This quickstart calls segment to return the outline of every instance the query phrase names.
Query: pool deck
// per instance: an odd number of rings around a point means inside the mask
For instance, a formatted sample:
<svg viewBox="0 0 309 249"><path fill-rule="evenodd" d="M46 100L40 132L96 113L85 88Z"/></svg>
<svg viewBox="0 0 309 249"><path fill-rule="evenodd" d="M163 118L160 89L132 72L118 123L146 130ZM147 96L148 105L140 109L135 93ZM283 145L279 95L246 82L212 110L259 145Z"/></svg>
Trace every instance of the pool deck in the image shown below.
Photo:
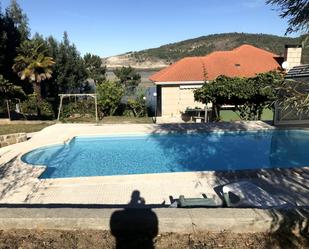
<svg viewBox="0 0 309 249"><path fill-rule="evenodd" d="M261 186L271 193L278 195L296 206L309 206L309 168L261 170L255 170L228 172L196 172L174 173L91 177L48 179L38 179L39 175L44 171L44 167L33 167L22 162L20 158L24 153L42 146L64 143L79 135L117 135L167 133L182 131L187 132L239 130L275 129L266 123L257 121L258 122L241 122L206 124L121 124L117 125L111 124L100 125L86 124L58 124L48 127L33 135L31 139L25 142L5 147L0 149L0 204L97 204L109 206L125 205L130 201L133 191L137 190L144 199L147 205L164 206L170 205L172 199L176 199L181 195L188 197L201 197L205 195L209 197L215 197L219 205L220 201L214 190L218 186L230 182L248 179Z"/></svg>

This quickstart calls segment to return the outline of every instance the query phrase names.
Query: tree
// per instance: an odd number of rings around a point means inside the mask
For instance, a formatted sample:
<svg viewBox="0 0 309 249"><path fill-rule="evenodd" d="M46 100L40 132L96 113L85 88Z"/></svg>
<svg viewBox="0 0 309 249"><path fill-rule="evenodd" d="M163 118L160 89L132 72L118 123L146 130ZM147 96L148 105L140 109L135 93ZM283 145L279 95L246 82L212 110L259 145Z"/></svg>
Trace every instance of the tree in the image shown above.
<svg viewBox="0 0 309 249"><path fill-rule="evenodd" d="M20 34L20 37L22 42L28 39L30 34L30 30L28 24L28 18L26 14L24 13L19 5L16 0L11 0L11 2L9 6L7 7L6 12L6 16L13 21L14 24L18 30Z"/></svg>
<svg viewBox="0 0 309 249"><path fill-rule="evenodd" d="M123 86L120 85L119 82L107 80L98 84L97 89L98 99L98 103L100 110L103 114L104 115L113 115L117 109L124 94L124 91Z"/></svg>
<svg viewBox="0 0 309 249"><path fill-rule="evenodd" d="M245 83L245 79L236 77L235 78L231 78L224 76L219 76L217 79L209 83L204 83L203 87L194 91L195 100L206 104L211 103L212 105L212 120L216 121L220 121L220 110L222 105L232 105L239 106L243 104L248 97L246 97L252 95L253 88L251 87L248 88Z"/></svg>
<svg viewBox="0 0 309 249"><path fill-rule="evenodd" d="M286 33L298 32L299 31L306 33L308 33L309 31L309 4L308 0L266 0L267 4L277 5L280 12L280 16L283 18L288 18L288 23L289 25L286 31Z"/></svg>
<svg viewBox="0 0 309 249"><path fill-rule="evenodd" d="M11 99L16 98L23 99L25 96L25 94L21 87L17 86L12 83L11 83L5 79L4 78L1 74L0 77L0 100L7 99Z"/></svg>
<svg viewBox="0 0 309 249"><path fill-rule="evenodd" d="M28 19L18 4L16 0L12 0L10 5L3 14L0 9L0 73L4 78L16 85L20 85L26 94L32 93L34 88L41 88L36 90L38 98L43 98L47 97L53 104L53 108L56 113L57 110L59 93L77 93L89 90L86 82L88 74L84 61L74 45L70 43L66 32L65 31L63 41L59 42L52 37L47 39L37 34L29 41L30 31L28 24ZM31 43L33 48L37 44L42 44L39 49L44 55L34 55L22 48L27 42ZM24 84L24 81L20 78L27 79L33 83L33 76L36 82L41 81L40 84ZM42 65L50 65L52 61L48 61L48 57L54 58L54 62L51 67L48 66L46 71L41 68ZM36 60L36 63L29 63L31 57ZM50 79L51 71L53 72L53 77ZM38 72L37 74L32 72Z"/></svg>
<svg viewBox="0 0 309 249"><path fill-rule="evenodd" d="M18 49L19 54L15 59L15 64L13 65L13 69L22 80L27 80L31 83L33 83L33 88L38 98L41 99L41 90L40 83L43 81L52 77L52 67L55 63L52 57L46 56L46 51L44 48L44 44L40 43L38 44L34 39L29 41L24 41Z"/></svg>
<svg viewBox="0 0 309 249"><path fill-rule="evenodd" d="M52 84L56 85L56 94L61 93L78 93L82 92L83 85L85 84L88 75L84 61L77 50L74 44L71 44L69 40L66 32L64 32L64 36L62 42L58 44L55 39L51 38L48 39L47 42L49 48L49 52L53 51L52 52L53 57L56 63L55 62Z"/></svg>
<svg viewBox="0 0 309 249"><path fill-rule="evenodd" d="M135 69L130 66L129 67L125 67L117 68L113 71L116 76L121 84L126 88L126 90L131 92L133 90L137 87L141 80L141 75L136 72Z"/></svg>
<svg viewBox="0 0 309 249"><path fill-rule="evenodd" d="M53 66L53 77L45 81L44 81L42 94L45 98L49 98L52 104L55 116L56 115L57 115L58 110L59 100L58 94L60 93L60 85L58 81L58 77L61 71L66 69L61 68L61 64L63 67L64 63L64 61L60 62L59 59L59 42L51 36L44 40L45 45L47 49L47 53L50 57L54 58L55 63ZM63 84L63 81L60 83Z"/></svg>
<svg viewBox="0 0 309 249"><path fill-rule="evenodd" d="M43 43L46 50L46 54L54 59L55 62L52 68L53 73L52 75L53 77L44 81L41 85L42 89L42 97L47 98L51 103L53 107L54 113L56 115L58 111L59 99L58 94L63 93L82 93L87 91L87 79L88 75L84 61L80 54L74 45L70 43L68 36L66 32L64 32L64 36L61 42L58 41L52 36L45 38L37 34L36 33L32 40L37 40L35 41L39 43Z"/></svg>
<svg viewBox="0 0 309 249"><path fill-rule="evenodd" d="M29 38L30 32L28 25L28 20L27 16L23 12L21 8L18 4L16 0L13 0L4 13L0 13L0 74L2 74L5 79L14 84L22 87L24 91L28 94L32 92L32 86L29 84L24 84L18 77L14 71L13 73L12 67L15 62L13 61L17 56L17 48L20 47L21 43Z"/></svg>
<svg viewBox="0 0 309 249"><path fill-rule="evenodd" d="M145 91L140 91L140 92L136 94L136 96L128 98L127 106L132 110L134 117L143 117L147 115L147 108L146 104Z"/></svg>
<svg viewBox="0 0 309 249"><path fill-rule="evenodd" d="M27 99L21 103L21 107L24 114L32 116L32 115L36 115L38 111L38 107L39 105L40 113L40 119L52 119L55 117L51 104L47 101L43 99L39 100L34 92L33 94L31 94L27 95Z"/></svg>
<svg viewBox="0 0 309 249"><path fill-rule="evenodd" d="M309 87L308 82L297 80L298 81L290 79L289 80L285 80L281 86L277 88L276 96L277 98L277 102L278 106L282 107L283 111L285 111L285 115L289 115L292 112L297 113L298 116L301 113L309 113Z"/></svg>
<svg viewBox="0 0 309 249"><path fill-rule="evenodd" d="M105 80L106 69L107 68L102 66L102 61L100 57L96 55L93 55L89 53L87 53L86 55L85 53L84 59L85 65L88 73L88 77L94 80L95 84L96 84Z"/></svg>
<svg viewBox="0 0 309 249"><path fill-rule="evenodd" d="M17 76L13 73L12 68L13 63L14 65L14 59L17 55L17 53L16 49L20 44L20 36L21 36L12 19L6 15L5 16L0 13L0 74L1 74L7 79L11 82L14 82L17 78Z"/></svg>
<svg viewBox="0 0 309 249"><path fill-rule="evenodd" d="M5 79L4 78L1 74L0 76L0 105L2 105L4 100L20 99L21 100L25 99L25 94L21 87L19 86L17 86ZM7 102L7 105L9 105L9 102ZM8 107L8 111L9 113L9 109ZM10 119L10 114L9 117Z"/></svg>
<svg viewBox="0 0 309 249"><path fill-rule="evenodd" d="M268 72L270 73L259 74L255 77L251 78L237 78L239 77L232 78L224 76L220 76L215 80L209 83L205 83L200 89L195 90L194 94L195 100L207 104L212 102L212 119L216 121L220 120L220 110L222 105L231 105L235 106L235 110L239 111L241 119L250 120L260 119L264 108L271 105L275 99L277 87L281 85L283 81L283 78L281 74L277 72Z"/></svg>
<svg viewBox="0 0 309 249"><path fill-rule="evenodd" d="M260 120L264 109L273 107L274 102L277 100L277 89L283 85L284 80L284 76L282 72L272 71L274 72L262 73L258 74L252 78L246 79L247 88L252 88L253 90L251 95L247 96L248 98L243 105L236 106L236 108L240 113L241 119L252 120L256 120L256 119Z"/></svg>
<svg viewBox="0 0 309 249"><path fill-rule="evenodd" d="M13 65L13 69L17 74L21 80L27 80L33 84L33 89L36 95L38 102L41 102L42 98L41 91L41 82L52 77L52 67L55 63L52 57L46 56L46 51L44 48L44 44L39 43L35 40L28 41L24 41L21 46L18 50L19 54L15 59L15 64ZM39 104L37 107L37 111L39 118L41 115L41 110Z"/></svg>

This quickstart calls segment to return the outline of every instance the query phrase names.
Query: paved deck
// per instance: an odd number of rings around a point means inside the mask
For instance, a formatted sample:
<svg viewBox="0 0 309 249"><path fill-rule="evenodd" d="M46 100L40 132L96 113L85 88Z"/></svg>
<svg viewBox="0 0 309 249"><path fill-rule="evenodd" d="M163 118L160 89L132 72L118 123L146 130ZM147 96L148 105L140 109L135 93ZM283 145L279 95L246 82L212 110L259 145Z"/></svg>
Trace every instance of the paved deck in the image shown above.
<svg viewBox="0 0 309 249"><path fill-rule="evenodd" d="M120 125L58 124L48 127L37 133L28 141L0 149L0 204L89 204L122 205L127 204L131 199L132 191L138 190L146 203L161 206L169 205L171 199L184 195L188 197L200 197L204 194L211 197L216 195L216 187L227 182L249 179L264 187L272 193L280 195L294 205L304 206L309 205L309 172L308 168L267 170L234 172L196 172L176 173L152 174L121 176L110 176L52 179L38 179L39 175L44 171L44 167L33 167L24 163L20 160L21 155L36 148L47 145L63 143L78 135L104 135L125 134L168 133L180 131L187 132L222 130L243 130L274 129L267 124L262 122L236 122L232 123L202 124L129 124ZM219 197L215 201L220 202Z"/></svg>

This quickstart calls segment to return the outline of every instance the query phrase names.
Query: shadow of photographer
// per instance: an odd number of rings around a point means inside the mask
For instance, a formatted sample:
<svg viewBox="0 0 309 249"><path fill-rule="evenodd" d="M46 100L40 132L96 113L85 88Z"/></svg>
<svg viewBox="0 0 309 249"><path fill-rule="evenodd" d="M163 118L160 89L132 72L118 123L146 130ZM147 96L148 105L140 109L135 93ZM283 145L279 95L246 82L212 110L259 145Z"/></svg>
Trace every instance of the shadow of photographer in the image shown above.
<svg viewBox="0 0 309 249"><path fill-rule="evenodd" d="M154 248L153 239L157 236L158 232L158 219L155 213L145 204L145 200L141 197L139 191L136 190L132 192L131 199L127 207L122 210L116 211L112 215L110 221L110 226L112 234L116 240L116 249L128 248L132 248L136 249L141 248L150 249Z"/></svg>

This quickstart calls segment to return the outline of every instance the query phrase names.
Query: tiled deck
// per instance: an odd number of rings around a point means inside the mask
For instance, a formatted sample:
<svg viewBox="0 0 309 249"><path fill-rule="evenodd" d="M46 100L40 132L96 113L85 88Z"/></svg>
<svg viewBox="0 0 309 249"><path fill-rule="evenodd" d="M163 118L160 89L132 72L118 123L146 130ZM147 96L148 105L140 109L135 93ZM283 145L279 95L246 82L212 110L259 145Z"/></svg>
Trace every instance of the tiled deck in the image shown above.
<svg viewBox="0 0 309 249"><path fill-rule="evenodd" d="M215 194L214 188L225 183L242 179L249 179L262 186L272 193L280 195L291 203L298 205L309 205L309 168L263 170L255 171L246 171L230 173L218 172L199 172L152 174L121 176L88 177L56 179L37 179L45 167L32 167L21 162L20 156L33 149L46 145L62 143L78 135L138 134L145 133L156 133L181 131L190 132L217 130L245 130L272 129L274 128L262 122L236 122L234 123L200 124L167 124L155 125L147 124L104 125L74 124L59 124L48 127L36 134L28 141L0 149L0 203L19 204L93 204L116 205L126 204L130 201L132 192L137 189L145 199L146 204L165 205L170 205L170 197L177 198L181 195L189 197L201 197L203 193L211 197Z"/></svg>

